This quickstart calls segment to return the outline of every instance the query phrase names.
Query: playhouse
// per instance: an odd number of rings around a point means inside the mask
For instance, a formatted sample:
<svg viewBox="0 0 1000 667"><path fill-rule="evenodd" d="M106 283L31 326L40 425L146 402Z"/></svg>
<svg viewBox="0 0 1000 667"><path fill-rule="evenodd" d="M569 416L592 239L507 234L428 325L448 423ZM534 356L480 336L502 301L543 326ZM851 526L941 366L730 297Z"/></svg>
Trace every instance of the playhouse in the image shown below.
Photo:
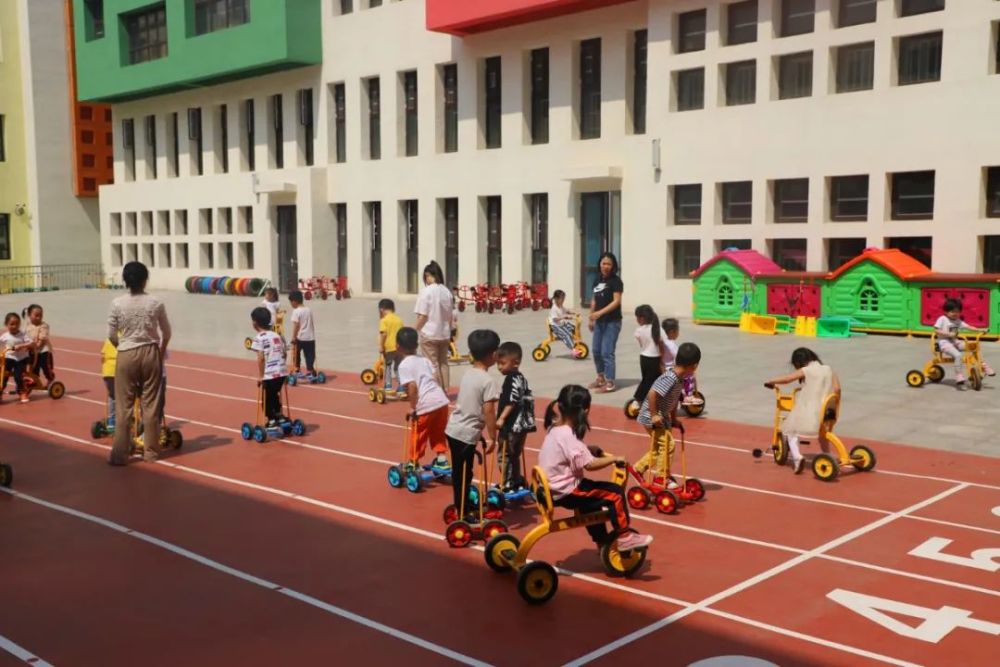
<svg viewBox="0 0 1000 667"><path fill-rule="evenodd" d="M825 324L839 322L856 332L929 334L947 298L959 298L963 304L963 317L971 326L987 329L991 337L1000 336L1000 274L947 274L934 272L922 263L899 250L870 248L833 272L787 272L755 250L726 250L713 257L693 272L693 318L696 323L738 324L748 316L762 316L786 321L798 318L817 318L822 331Z"/></svg>

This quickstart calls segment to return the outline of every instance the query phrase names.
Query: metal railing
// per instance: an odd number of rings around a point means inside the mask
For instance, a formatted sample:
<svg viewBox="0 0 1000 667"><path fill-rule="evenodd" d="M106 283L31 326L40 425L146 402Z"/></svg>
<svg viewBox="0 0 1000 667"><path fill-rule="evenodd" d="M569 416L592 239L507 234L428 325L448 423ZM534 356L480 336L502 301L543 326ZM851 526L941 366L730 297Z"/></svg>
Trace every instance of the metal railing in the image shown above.
<svg viewBox="0 0 1000 667"><path fill-rule="evenodd" d="M0 267L0 293L30 292L90 288L103 288L110 287L101 264L63 264L61 265L40 265Z"/></svg>

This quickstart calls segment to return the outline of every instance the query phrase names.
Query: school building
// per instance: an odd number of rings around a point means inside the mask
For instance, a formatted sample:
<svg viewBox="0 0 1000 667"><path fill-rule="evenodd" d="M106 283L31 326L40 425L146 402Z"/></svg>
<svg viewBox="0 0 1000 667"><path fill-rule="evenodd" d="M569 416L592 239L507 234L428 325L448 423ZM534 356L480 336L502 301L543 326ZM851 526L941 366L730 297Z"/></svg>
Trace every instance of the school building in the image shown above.
<svg viewBox="0 0 1000 667"><path fill-rule="evenodd" d="M942 272L1000 271L1000 1L986 0L73 0L80 98L112 105L115 183L100 188L101 253L108 272L135 258L152 265L154 286L179 288L190 275L263 276L287 289L299 276L346 275L355 293L401 294L418 291L420 268L431 258L442 263L450 285L528 281L566 290L573 302L586 299L600 252L612 249L621 259L627 306L648 301L664 312L690 314L691 271L724 247L754 248L788 269L833 270L870 246L900 248Z"/></svg>

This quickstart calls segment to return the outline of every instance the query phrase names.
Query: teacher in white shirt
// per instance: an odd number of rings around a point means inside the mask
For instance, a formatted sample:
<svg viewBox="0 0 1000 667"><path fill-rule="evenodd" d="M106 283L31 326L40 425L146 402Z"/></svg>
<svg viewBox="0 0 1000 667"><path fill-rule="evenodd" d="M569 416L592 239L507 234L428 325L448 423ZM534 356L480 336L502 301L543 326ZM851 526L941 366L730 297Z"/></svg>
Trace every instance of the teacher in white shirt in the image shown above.
<svg viewBox="0 0 1000 667"><path fill-rule="evenodd" d="M448 361L450 340L454 314L454 303L452 294L444 284L443 271L436 261L432 261L424 268L423 275L425 285L420 291L415 309L417 315L416 328L419 333L420 351L432 364L437 382L447 393L450 380Z"/></svg>

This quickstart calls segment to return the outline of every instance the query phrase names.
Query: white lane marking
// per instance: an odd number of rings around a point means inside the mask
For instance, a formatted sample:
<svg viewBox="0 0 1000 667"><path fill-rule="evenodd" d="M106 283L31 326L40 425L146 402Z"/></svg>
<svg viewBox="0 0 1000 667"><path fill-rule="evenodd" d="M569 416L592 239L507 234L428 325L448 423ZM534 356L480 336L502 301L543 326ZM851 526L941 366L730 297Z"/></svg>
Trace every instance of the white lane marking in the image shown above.
<svg viewBox="0 0 1000 667"><path fill-rule="evenodd" d="M5 637L0 634L0 649L19 659L33 667L53 667L51 664L36 656L16 643Z"/></svg>

